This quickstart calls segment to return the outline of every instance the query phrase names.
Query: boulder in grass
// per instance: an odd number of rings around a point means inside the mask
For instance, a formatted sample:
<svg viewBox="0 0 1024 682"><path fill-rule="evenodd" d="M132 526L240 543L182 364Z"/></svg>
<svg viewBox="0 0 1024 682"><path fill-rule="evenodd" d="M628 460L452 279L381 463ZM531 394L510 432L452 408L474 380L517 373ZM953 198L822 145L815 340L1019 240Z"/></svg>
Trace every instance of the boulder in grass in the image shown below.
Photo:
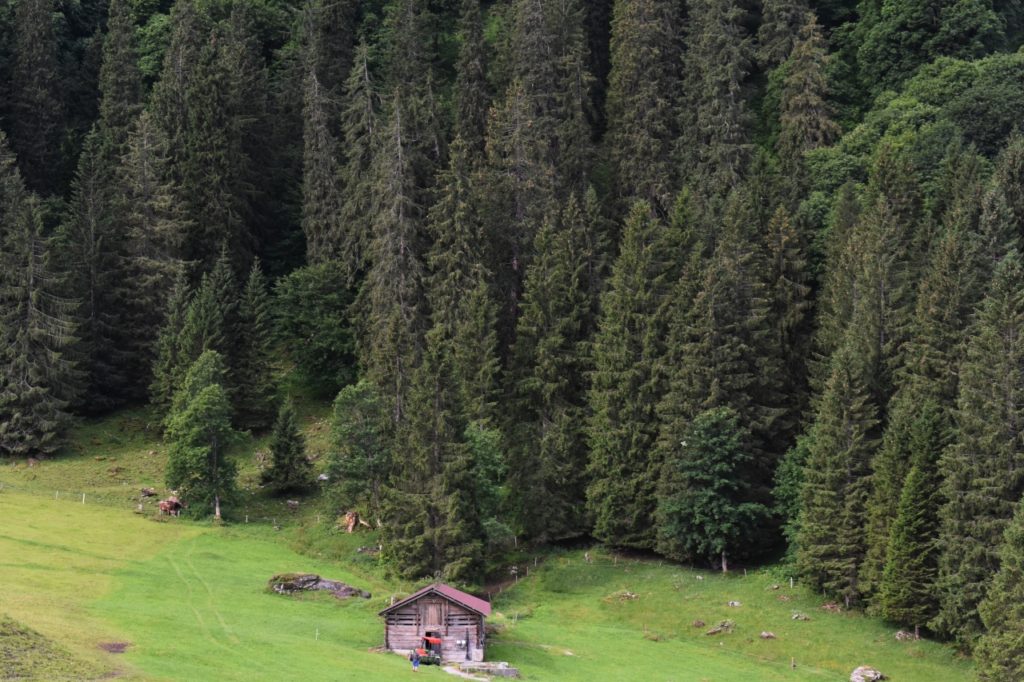
<svg viewBox="0 0 1024 682"><path fill-rule="evenodd" d="M293 574L277 574L269 580L268 584L271 590L280 594L293 594L306 591L325 591L329 592L339 599L344 599L357 596L366 599L371 598L371 594L367 592L338 581L324 579L314 574Z"/></svg>
<svg viewBox="0 0 1024 682"><path fill-rule="evenodd" d="M773 640L777 638L773 632L767 631L763 631L759 634L761 639L769 640Z"/></svg>
<svg viewBox="0 0 1024 682"><path fill-rule="evenodd" d="M869 666L860 666L851 673L850 682L876 682L887 679L885 675L879 671Z"/></svg>

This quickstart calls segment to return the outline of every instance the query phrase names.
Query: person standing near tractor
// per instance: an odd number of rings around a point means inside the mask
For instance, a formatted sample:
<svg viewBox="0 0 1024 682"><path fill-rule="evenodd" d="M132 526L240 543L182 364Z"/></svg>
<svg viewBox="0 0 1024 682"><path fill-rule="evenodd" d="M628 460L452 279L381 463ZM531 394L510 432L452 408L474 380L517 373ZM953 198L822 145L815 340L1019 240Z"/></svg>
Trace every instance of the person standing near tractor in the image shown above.
<svg viewBox="0 0 1024 682"><path fill-rule="evenodd" d="M414 649L409 655L409 659L412 664L412 668L414 672L418 672L420 661L420 656L418 650Z"/></svg>

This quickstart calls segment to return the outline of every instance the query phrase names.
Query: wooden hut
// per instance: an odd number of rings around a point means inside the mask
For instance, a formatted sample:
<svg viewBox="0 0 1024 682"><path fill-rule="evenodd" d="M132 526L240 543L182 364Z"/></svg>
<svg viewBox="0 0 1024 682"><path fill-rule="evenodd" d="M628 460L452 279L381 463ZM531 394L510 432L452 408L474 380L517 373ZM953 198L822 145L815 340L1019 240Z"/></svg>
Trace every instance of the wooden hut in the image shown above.
<svg viewBox="0 0 1024 682"><path fill-rule="evenodd" d="M446 661L483 661L485 644L484 621L491 611L490 603L444 584L432 584L380 612L385 621L385 648L396 653L408 654L415 648L424 647L424 638L439 639L439 646L442 659Z"/></svg>

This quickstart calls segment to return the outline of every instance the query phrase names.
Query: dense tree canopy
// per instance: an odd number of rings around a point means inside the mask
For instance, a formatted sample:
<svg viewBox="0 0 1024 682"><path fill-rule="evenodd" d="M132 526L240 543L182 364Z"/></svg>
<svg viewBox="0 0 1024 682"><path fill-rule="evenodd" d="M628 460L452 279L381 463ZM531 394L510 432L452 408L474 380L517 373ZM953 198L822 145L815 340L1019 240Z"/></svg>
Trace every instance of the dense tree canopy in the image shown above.
<svg viewBox="0 0 1024 682"><path fill-rule="evenodd" d="M274 426L269 484L303 491L320 472L322 500L335 511L359 511L381 529L382 555L395 573L480 583L511 546L582 538L720 566L785 554L806 583L834 597L978 650L992 680L1020 666L1006 640L1022 626L1017 611L993 606L1017 594L1022 457L1021 239L1024 235L1024 137L1017 130L1024 105L1024 15L1019 2L979 0L762 0L558 0L173 0L25 0L0 6L0 458L59 454L68 420L149 402L160 412L169 446L167 476L195 513L214 512L236 487L238 429L258 439ZM306 410L276 401L284 389L302 400L334 400L329 446L311 470L302 449Z"/></svg>

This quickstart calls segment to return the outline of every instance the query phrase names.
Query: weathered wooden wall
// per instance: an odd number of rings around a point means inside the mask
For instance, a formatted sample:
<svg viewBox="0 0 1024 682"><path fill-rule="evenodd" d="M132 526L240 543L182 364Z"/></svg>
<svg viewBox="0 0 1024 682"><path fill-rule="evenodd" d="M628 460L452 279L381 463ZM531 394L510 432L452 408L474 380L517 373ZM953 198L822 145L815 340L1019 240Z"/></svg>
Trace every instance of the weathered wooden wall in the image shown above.
<svg viewBox="0 0 1024 682"><path fill-rule="evenodd" d="M484 640L483 619L480 615L435 595L428 595L385 616L386 646L391 651L407 652L422 645L422 637L431 632L442 638L442 657L446 660L465 660L482 661L484 657Z"/></svg>

